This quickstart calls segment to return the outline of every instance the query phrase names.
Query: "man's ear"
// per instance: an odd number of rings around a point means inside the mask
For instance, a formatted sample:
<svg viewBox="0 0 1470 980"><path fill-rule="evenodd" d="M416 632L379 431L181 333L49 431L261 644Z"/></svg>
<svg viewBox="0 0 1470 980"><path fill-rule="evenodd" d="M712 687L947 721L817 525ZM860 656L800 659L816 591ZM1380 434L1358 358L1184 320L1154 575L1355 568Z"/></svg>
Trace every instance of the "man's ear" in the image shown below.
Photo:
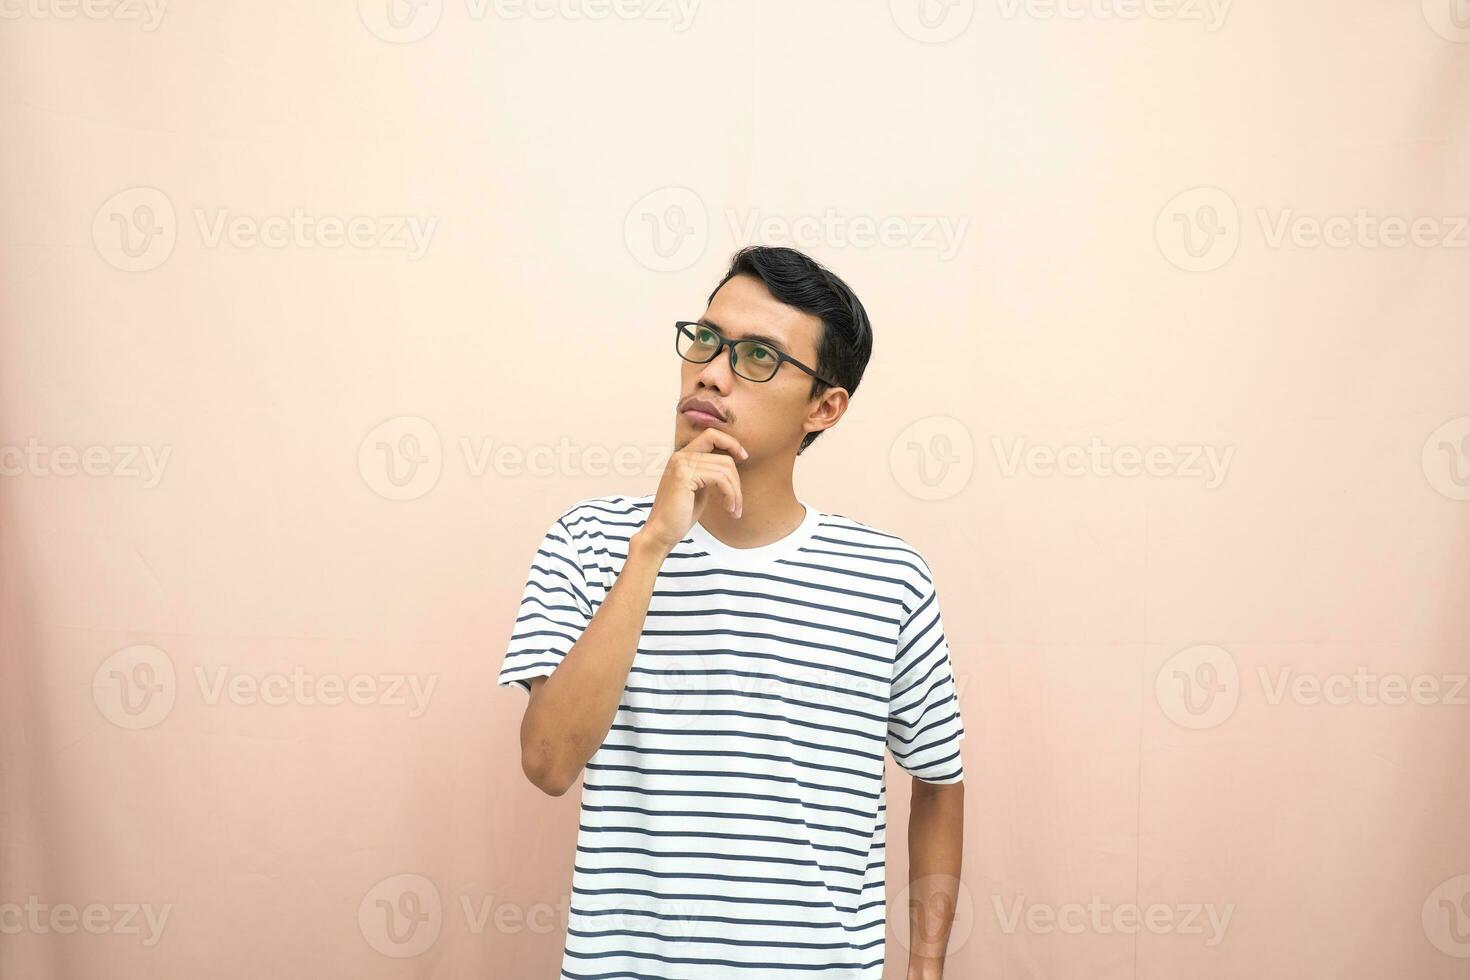
<svg viewBox="0 0 1470 980"><path fill-rule="evenodd" d="M847 409L850 397L846 389L840 388L830 388L819 395L808 416L806 431L823 431L835 425Z"/></svg>

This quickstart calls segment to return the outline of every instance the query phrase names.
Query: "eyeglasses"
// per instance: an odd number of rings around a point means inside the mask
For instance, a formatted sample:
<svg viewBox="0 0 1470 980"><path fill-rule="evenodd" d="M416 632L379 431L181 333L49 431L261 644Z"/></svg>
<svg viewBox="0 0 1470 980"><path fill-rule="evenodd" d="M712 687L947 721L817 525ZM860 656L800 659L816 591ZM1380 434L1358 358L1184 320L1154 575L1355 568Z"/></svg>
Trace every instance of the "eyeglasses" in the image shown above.
<svg viewBox="0 0 1470 980"><path fill-rule="evenodd" d="M693 363L709 363L728 347L732 371L740 377L756 382L768 382L774 377L782 364L788 362L814 378L831 387L840 387L789 355L761 341L755 340L729 340L710 327L698 322L676 321L676 350L682 358Z"/></svg>

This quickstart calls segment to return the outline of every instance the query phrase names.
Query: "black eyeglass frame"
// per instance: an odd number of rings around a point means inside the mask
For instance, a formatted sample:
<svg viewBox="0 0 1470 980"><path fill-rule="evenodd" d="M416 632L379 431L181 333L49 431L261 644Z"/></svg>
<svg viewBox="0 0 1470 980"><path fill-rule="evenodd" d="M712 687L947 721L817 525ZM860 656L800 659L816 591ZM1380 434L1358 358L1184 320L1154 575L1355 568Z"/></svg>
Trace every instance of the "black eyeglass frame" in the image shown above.
<svg viewBox="0 0 1470 980"><path fill-rule="evenodd" d="M815 371L793 357L763 341L742 339L734 340L725 337L707 324L694 321L676 321L675 348L680 357L691 363L709 363L718 357L721 352L728 348L732 372L743 379L756 383L765 383L774 379L779 372L781 365L788 362L817 380L833 388L837 388L842 386L821 376ZM742 343L748 343L761 346L777 357L777 365L769 377L762 379L750 378L740 372L737 366L735 346ZM713 334L719 339L719 343L710 357L704 360L695 360L686 356L679 348L680 335L687 335L686 327L697 327Z"/></svg>

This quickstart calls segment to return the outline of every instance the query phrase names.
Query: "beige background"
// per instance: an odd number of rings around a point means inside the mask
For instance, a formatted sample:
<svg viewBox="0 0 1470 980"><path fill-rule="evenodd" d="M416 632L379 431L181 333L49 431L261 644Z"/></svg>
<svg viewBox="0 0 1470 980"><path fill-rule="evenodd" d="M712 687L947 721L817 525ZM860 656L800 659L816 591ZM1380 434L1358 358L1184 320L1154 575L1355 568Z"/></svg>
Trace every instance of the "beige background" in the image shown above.
<svg viewBox="0 0 1470 980"><path fill-rule="evenodd" d="M854 285L876 324L875 359L846 419L798 462L802 499L906 536L936 569L969 732L965 882L949 975L960 978L1470 978L1470 791L1464 778L1470 634L1470 274L1470 12L1463 0L1381 3L1068 0L717 2L521 5L429 0L390 19L384 2L111 4L8 0L0 20L0 879L0 975L17 978L552 977L559 962L578 806L540 795L520 777L515 740L524 694L493 687L531 551L550 519L580 497L652 490L679 392L669 322L697 315L733 248L752 240L803 246ZM905 837L891 833L889 977L903 976ZM891 769L894 826L906 824L906 783Z"/></svg>

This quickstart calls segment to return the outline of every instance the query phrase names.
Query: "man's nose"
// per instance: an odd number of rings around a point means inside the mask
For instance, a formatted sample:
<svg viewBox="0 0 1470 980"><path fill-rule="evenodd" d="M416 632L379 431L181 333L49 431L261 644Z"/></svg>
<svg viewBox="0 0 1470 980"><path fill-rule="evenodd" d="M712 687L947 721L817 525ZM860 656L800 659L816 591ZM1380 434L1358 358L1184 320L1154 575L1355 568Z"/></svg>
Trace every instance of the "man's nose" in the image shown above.
<svg viewBox="0 0 1470 980"><path fill-rule="evenodd" d="M698 380L707 386L726 392L730 389L734 377L730 362L730 351L728 347L721 350L719 354L701 367Z"/></svg>

